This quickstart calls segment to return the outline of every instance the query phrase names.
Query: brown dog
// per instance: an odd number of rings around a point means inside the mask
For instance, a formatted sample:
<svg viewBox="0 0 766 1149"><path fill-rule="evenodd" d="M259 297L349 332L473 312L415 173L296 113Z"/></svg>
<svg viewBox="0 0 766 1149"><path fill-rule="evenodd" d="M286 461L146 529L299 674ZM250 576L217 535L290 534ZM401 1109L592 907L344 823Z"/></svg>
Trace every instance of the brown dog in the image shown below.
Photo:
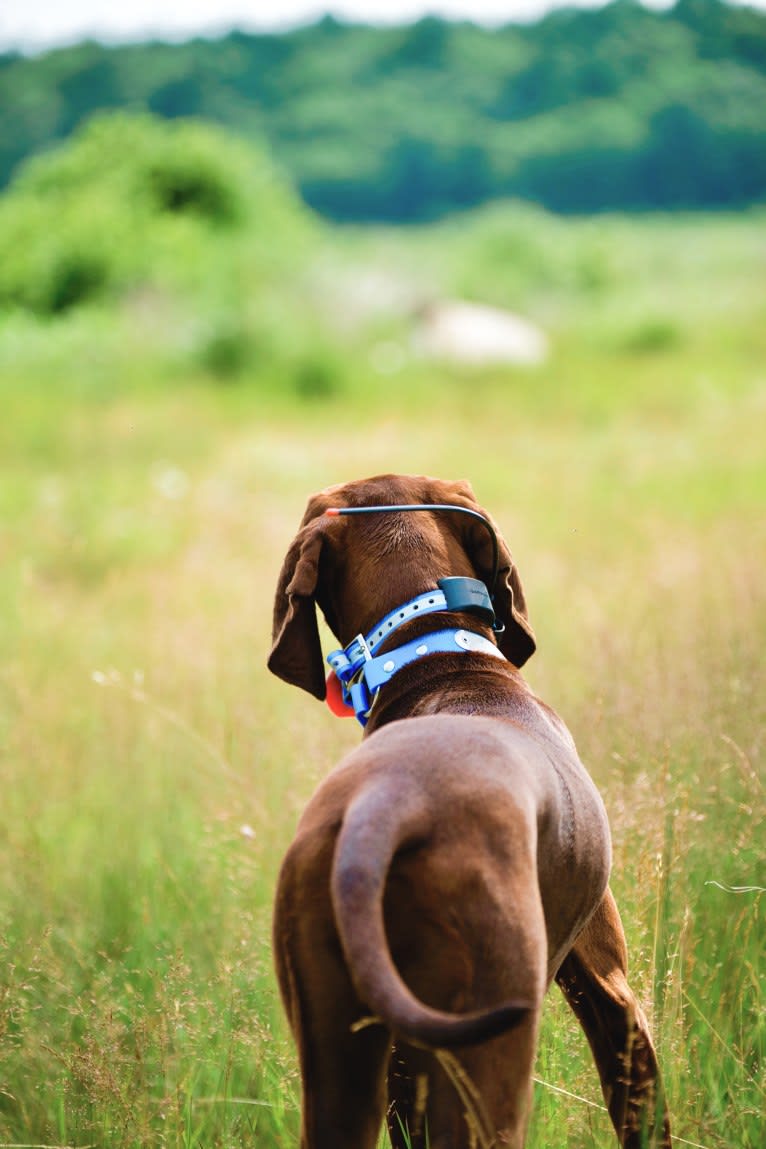
<svg viewBox="0 0 766 1149"><path fill-rule="evenodd" d="M335 707L351 700L365 726L365 738L325 780L309 804L282 867L276 899L273 942L281 991L299 1052L303 1091L302 1144L306 1149L374 1149L384 1117L394 1148L524 1144L541 1003L546 989L555 978L587 1033L620 1146L670 1145L669 1123L660 1090L657 1063L646 1020L626 980L626 948L619 914L609 889L610 839L603 805L561 720L531 693L518 670L536 647L518 574L502 539L493 557L493 531L467 484L389 475L329 489L313 497L283 566L276 597L270 670L322 699L326 689L315 602L345 650L333 654ZM330 514L329 509L386 505L428 504L433 510ZM486 593L475 580L493 583L493 567L495 625Z"/></svg>

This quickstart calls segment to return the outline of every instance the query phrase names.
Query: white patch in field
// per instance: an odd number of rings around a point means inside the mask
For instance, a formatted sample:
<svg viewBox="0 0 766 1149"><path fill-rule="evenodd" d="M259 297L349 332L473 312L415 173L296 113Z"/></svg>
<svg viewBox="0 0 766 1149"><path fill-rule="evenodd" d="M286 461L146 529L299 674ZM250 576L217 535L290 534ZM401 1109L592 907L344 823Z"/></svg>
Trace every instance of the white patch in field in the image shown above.
<svg viewBox="0 0 766 1149"><path fill-rule="evenodd" d="M179 500L186 496L190 488L190 480L186 473L176 466L164 463L159 463L152 470L152 484L157 493L169 500Z"/></svg>
<svg viewBox="0 0 766 1149"><path fill-rule="evenodd" d="M531 322L510 312L485 305L455 301L444 301L428 305L423 311L416 332L416 343L420 350L430 356L471 364L503 363L524 366L538 366L546 360L548 355L548 340L544 332Z"/></svg>

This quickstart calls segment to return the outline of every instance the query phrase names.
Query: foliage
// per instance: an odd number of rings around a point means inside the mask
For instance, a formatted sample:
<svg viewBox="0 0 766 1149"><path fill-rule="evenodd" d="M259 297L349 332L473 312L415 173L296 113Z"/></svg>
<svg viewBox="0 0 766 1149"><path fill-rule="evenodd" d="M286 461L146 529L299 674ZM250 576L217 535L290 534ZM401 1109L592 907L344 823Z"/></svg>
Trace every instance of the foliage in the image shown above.
<svg viewBox="0 0 766 1149"><path fill-rule="evenodd" d="M286 248L310 230L305 215L264 154L201 124L188 122L164 123L158 119L117 114L95 118L75 136L71 145L36 157L23 167L0 205L0 308L18 306L42 314L56 314L85 302L175 281L196 287L195 278L240 240L245 226L250 240L274 253L274 236L282 234Z"/></svg>
<svg viewBox="0 0 766 1149"><path fill-rule="evenodd" d="M631 0L618 0L596 11L564 10L533 24L490 29L426 18L411 26L380 28L341 24L329 16L314 25L277 35L231 34L219 40L106 48L90 42L30 59L9 55L0 60L0 103L7 112L0 127L0 179L6 178L21 158L66 136L97 109L146 109L166 118L205 117L251 138L267 138L306 201L322 213L339 220L417 221L500 197L522 197L562 212L735 206L765 199L766 183L766 14L714 0L681 0L668 11L650 11Z"/></svg>
<svg viewBox="0 0 766 1149"><path fill-rule="evenodd" d="M297 1142L297 1072L272 973L269 924L276 870L309 792L359 734L265 673L276 574L311 490L386 469L468 477L507 535L521 570L539 643L528 681L567 721L608 805L614 840L613 884L628 928L633 980L654 1022L677 1135L708 1149L761 1149L764 1087L762 661L766 475L763 436L765 335L764 214L565 220L521 203L499 203L425 229L333 230L310 219L262 153L205 128L117 116L96 121L64 149L32 163L0 203L2 229L26 227L15 279L30 293L0 308L0 548L0 725L4 785L0 821L0 1143L265 1149ZM610 1144L595 1073L584 1039L554 991L545 1009L530 1146ZM430 361L416 342L422 303L449 296L514 308L546 327L552 358L538 370ZM106 278L63 309L35 303L46 281L31 255L58 230L76 253L102 258ZM157 195L156 164L165 158L187 192ZM120 241L87 245L89 214L97 237Z"/></svg>

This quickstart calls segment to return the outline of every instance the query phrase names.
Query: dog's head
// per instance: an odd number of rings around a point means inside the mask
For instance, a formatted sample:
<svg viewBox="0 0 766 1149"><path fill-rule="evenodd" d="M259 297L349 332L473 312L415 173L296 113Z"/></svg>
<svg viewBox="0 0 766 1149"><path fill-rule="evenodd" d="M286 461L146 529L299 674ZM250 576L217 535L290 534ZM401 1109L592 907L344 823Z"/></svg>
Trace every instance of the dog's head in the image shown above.
<svg viewBox="0 0 766 1149"><path fill-rule="evenodd" d="M491 535L477 517L441 512L411 514L397 513L334 517L325 514L329 508L416 504L452 504L488 515L478 506L469 482L449 482L422 476L387 475L329 488L311 497L298 532L286 555L278 583L274 608L273 645L267 665L276 675L324 700L326 691L324 667L315 608L318 603L331 630L343 645L375 625L388 611L435 586L438 579L451 576L475 577L490 583L493 564ZM506 629L496 637L501 652L517 667L522 666L535 650L535 638L528 619L521 581L506 544L498 534L499 568L494 597L495 613Z"/></svg>

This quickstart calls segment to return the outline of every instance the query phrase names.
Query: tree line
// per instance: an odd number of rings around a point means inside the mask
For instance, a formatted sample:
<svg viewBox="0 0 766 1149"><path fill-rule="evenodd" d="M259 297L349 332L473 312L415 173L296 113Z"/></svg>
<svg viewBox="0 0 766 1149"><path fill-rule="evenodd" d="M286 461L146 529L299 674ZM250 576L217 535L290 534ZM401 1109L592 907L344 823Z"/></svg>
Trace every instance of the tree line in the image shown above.
<svg viewBox="0 0 766 1149"><path fill-rule="evenodd" d="M766 198L766 13L713 0L680 0L671 10L651 11L632 0L617 0L603 9L555 11L534 24L489 28L428 17L408 26L385 27L349 24L330 18L281 34L232 33L217 39L194 39L178 44L154 42L108 47L90 41L28 58L13 52L0 57L0 186L8 182L23 159L64 139L97 110L149 111L169 119L199 117L266 143L310 206L338 221L424 221L501 196L528 199L560 213L740 207Z"/></svg>

